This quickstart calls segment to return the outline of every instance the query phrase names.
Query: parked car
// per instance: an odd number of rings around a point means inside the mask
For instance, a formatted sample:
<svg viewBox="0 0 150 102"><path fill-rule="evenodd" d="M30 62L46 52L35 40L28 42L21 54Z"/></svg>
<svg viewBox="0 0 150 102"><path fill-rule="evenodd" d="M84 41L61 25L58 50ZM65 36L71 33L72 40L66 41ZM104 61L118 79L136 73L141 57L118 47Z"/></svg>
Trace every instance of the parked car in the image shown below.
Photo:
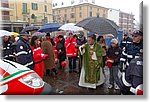
<svg viewBox="0 0 150 102"><path fill-rule="evenodd" d="M40 95L47 94L51 94L52 92L52 87L41 79L38 75L37 73L30 69L26 67L15 62L10 61L2 59L0 59L0 94L7 95L28 95L36 94L34 95L42 94Z"/></svg>

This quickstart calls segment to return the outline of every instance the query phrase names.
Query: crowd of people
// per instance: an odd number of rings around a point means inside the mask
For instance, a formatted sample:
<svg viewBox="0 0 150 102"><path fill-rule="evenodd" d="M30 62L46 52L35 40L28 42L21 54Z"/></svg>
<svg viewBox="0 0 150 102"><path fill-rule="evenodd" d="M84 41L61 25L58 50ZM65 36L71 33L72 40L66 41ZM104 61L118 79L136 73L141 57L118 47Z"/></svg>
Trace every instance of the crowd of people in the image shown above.
<svg viewBox="0 0 150 102"><path fill-rule="evenodd" d="M2 58L9 60L14 61L27 67L35 71L43 80L44 75L49 76L53 75L57 76L58 72L57 70L65 68L67 64L68 59L68 65L69 69L68 73L76 73L80 75L79 80L79 86L83 87L92 88L96 89L97 86L104 84L103 86L109 89L113 88L116 90L120 89L122 94L143 94L142 86L143 84L143 32L138 30L132 33L130 38L128 33L125 33L120 45L118 45L118 41L115 37L111 41L111 45L110 47L106 44L104 36L98 36L98 37L94 34L87 36L87 38L82 34L74 35L74 32L69 32L67 37L65 40L64 35L57 35L53 40L50 36L50 33L46 33L46 36L39 37L37 36L31 36L26 32L21 33L19 37L14 41L10 40L10 37L6 36L3 37L3 49L2 47L3 53ZM77 68L77 60L80 62ZM59 68L55 65L59 63Z"/></svg>

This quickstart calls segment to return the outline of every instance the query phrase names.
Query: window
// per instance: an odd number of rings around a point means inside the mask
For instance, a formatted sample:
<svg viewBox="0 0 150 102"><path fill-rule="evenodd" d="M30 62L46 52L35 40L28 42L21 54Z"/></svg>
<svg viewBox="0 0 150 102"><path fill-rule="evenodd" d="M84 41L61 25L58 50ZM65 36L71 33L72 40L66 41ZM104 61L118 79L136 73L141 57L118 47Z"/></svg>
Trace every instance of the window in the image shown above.
<svg viewBox="0 0 150 102"><path fill-rule="evenodd" d="M90 7L90 10L92 10L92 7Z"/></svg>
<svg viewBox="0 0 150 102"><path fill-rule="evenodd" d="M82 13L80 11L79 17L82 18Z"/></svg>
<svg viewBox="0 0 150 102"><path fill-rule="evenodd" d="M38 10L38 4L36 3L32 3L32 10Z"/></svg>
<svg viewBox="0 0 150 102"><path fill-rule="evenodd" d="M73 13L71 13L70 18L75 18L75 14Z"/></svg>
<svg viewBox="0 0 150 102"><path fill-rule="evenodd" d="M27 3L23 3L22 6L22 13L27 13Z"/></svg>
<svg viewBox="0 0 150 102"><path fill-rule="evenodd" d="M47 12L47 5L44 6L44 11Z"/></svg>
<svg viewBox="0 0 150 102"><path fill-rule="evenodd" d="M67 12L67 9L65 9L65 12Z"/></svg>
<svg viewBox="0 0 150 102"><path fill-rule="evenodd" d="M92 12L90 12L90 17L92 17Z"/></svg>
<svg viewBox="0 0 150 102"><path fill-rule="evenodd" d="M79 7L80 10L82 10L82 7Z"/></svg>
<svg viewBox="0 0 150 102"><path fill-rule="evenodd" d="M60 10L57 12L61 13L61 10Z"/></svg>
<svg viewBox="0 0 150 102"><path fill-rule="evenodd" d="M67 20L67 14L64 14L64 20Z"/></svg>
<svg viewBox="0 0 150 102"><path fill-rule="evenodd" d="M71 8L72 13L74 10L74 8Z"/></svg>
<svg viewBox="0 0 150 102"><path fill-rule="evenodd" d="M99 11L99 8L96 10Z"/></svg>

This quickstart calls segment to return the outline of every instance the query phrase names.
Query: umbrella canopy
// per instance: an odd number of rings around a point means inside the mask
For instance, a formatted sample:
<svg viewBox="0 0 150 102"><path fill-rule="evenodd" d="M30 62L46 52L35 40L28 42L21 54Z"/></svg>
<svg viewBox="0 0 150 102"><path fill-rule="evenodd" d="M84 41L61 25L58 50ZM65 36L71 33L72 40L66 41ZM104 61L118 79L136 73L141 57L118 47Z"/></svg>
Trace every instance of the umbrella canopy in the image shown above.
<svg viewBox="0 0 150 102"><path fill-rule="evenodd" d="M82 27L87 30L93 32L100 34L117 34L118 28L120 28L116 25L117 24L112 21L108 19L101 17L90 17L88 18L87 18L83 20L76 24L76 26Z"/></svg>
<svg viewBox="0 0 150 102"><path fill-rule="evenodd" d="M28 26L24 28L21 32L25 32L37 30L40 28L33 26Z"/></svg>
<svg viewBox="0 0 150 102"><path fill-rule="evenodd" d="M58 31L58 29L59 29L61 25L60 25L57 23L46 23L48 24L44 24L38 31L39 32L51 32Z"/></svg>
<svg viewBox="0 0 150 102"><path fill-rule="evenodd" d="M69 31L80 31L84 29L82 28L77 26L76 27L74 23L68 23L63 25L58 29Z"/></svg>
<svg viewBox="0 0 150 102"><path fill-rule="evenodd" d="M15 37L19 36L19 33L13 32L11 32L11 36L12 35Z"/></svg>
<svg viewBox="0 0 150 102"><path fill-rule="evenodd" d="M45 32L41 33L42 32L36 32L31 35L33 36L45 36L47 34Z"/></svg>
<svg viewBox="0 0 150 102"><path fill-rule="evenodd" d="M11 36L11 32L4 30L0 30L0 37L5 36Z"/></svg>

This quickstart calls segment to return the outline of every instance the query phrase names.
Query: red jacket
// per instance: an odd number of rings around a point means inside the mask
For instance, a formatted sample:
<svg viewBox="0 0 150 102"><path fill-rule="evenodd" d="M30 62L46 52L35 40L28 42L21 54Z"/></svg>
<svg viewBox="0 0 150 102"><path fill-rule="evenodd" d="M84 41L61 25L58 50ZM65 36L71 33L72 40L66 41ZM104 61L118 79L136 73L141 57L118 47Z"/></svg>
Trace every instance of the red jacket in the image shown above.
<svg viewBox="0 0 150 102"><path fill-rule="evenodd" d="M67 40L66 38L65 45L66 49L66 53L67 57L72 57L77 56L77 52L79 51L75 48L76 41L73 37L70 41L70 37L69 36Z"/></svg>
<svg viewBox="0 0 150 102"><path fill-rule="evenodd" d="M34 64L34 70L42 79L44 75L44 67L43 60L48 56L46 54L42 54L42 49L39 47L36 48L32 47L31 47L33 54L33 58L35 66Z"/></svg>

